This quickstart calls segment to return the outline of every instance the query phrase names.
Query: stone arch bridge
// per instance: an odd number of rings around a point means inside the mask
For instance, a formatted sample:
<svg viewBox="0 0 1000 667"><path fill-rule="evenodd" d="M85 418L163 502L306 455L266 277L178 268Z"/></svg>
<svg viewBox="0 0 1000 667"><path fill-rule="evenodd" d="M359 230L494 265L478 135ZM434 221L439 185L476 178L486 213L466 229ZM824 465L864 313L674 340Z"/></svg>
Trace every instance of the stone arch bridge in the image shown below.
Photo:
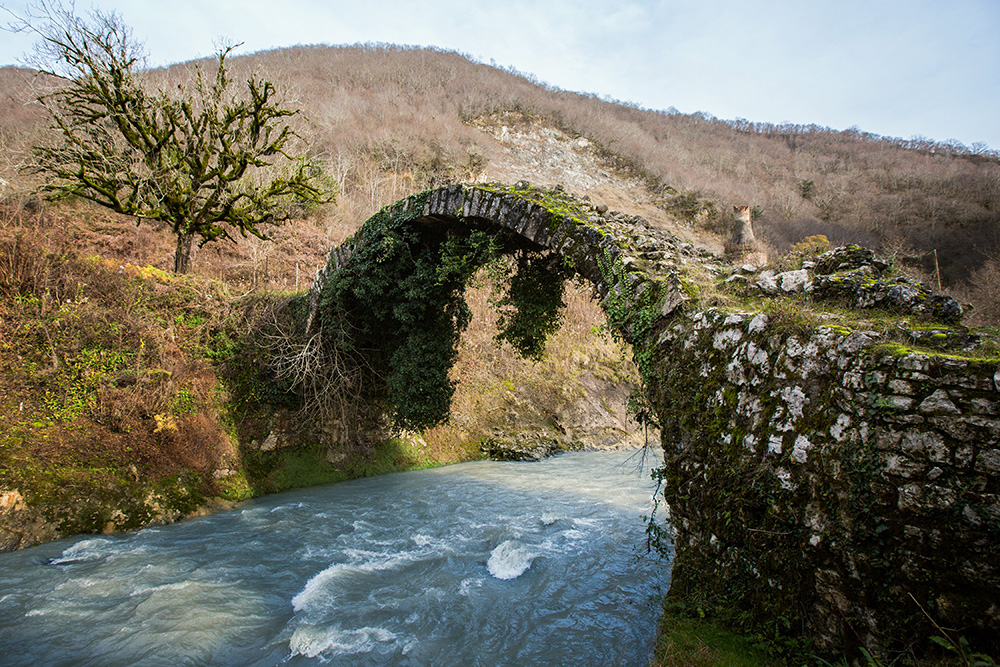
<svg viewBox="0 0 1000 667"><path fill-rule="evenodd" d="M472 185L456 184L411 196L388 208L419 225L482 227L507 234L517 240L522 247L538 250L550 250L565 258L579 276L592 282L602 302L610 294L641 294L652 288L647 301L657 301L664 317L685 298L677 274L678 262L684 262L683 256L711 256L699 252L690 244L681 243L674 236L653 228L643 218L607 211L607 207L594 206L558 190L540 190L519 182L523 187L511 187L493 184ZM309 293L309 327L315 319L320 292L328 276L344 267L354 255L359 239L353 237L328 253L326 265L319 270ZM631 332L622 331L626 338L631 339Z"/></svg>
<svg viewBox="0 0 1000 667"><path fill-rule="evenodd" d="M364 248L398 245L402 229L428 230L407 238L422 244L433 230L478 230L505 238L507 246L557 253L564 266L593 283L610 322L632 346L661 435L665 463L658 473L670 512L674 563L670 596L693 606L742 619L745 628L808 637L823 651L901 649L939 633L931 623L957 630L981 650L998 652L1000 605L1000 359L957 323L957 304L891 272L870 253L855 247L837 249L785 273L751 273L677 239L638 218L610 212L559 190L540 190L521 183L514 187L490 184L453 185L409 197L383 210L346 243L331 251L301 310L308 331L323 331L327 287L349 272L353 281L364 281L366 268L356 262L380 260ZM385 234L385 220L392 219L396 232Z"/></svg>

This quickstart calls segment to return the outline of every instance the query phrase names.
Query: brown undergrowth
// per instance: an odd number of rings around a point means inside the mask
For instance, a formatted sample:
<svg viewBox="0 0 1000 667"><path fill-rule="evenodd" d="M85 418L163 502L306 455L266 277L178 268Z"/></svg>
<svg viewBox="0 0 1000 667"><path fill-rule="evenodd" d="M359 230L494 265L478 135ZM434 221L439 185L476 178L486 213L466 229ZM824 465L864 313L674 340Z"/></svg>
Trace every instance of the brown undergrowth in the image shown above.
<svg viewBox="0 0 1000 667"><path fill-rule="evenodd" d="M197 250L191 276L167 273L173 255L170 234L145 221L138 223L80 202L51 205L24 197L0 207L0 493L16 492L31 512L20 520L0 508L0 548L12 548L70 533L130 529L153 521L172 520L198 508L209 497L239 499L284 488L407 467L432 465L481 457L477 442L498 433L524 430L569 439L563 425L593 407L613 421L625 422L624 399L636 375L626 352L599 331L604 316L583 286L569 289L563 328L550 342L542 362L528 362L495 341L496 318L485 276L467 296L475 314L452 375L458 384L450 422L420 435L417 448L398 441L358 448L350 460L332 466L326 448L292 449L264 454L239 441L242 432L259 439L271 427L265 414L255 431L246 414L236 409L225 371L248 328L241 312L250 301L276 302L306 288L329 248L353 231L347 223L330 223L330 211L278 230L271 242L248 241ZM48 528L30 528L41 517Z"/></svg>
<svg viewBox="0 0 1000 667"><path fill-rule="evenodd" d="M425 438L431 446L447 449L502 433L529 431L543 437L572 441L575 434L566 430L573 424L587 431L587 444L595 444L594 431L629 424L625 404L629 391L640 381L629 351L602 329L605 317L587 285L569 285L564 298L566 307L561 327L547 342L544 358L537 362L522 358L508 345L495 341L497 313L491 303L492 287L485 279L467 293L466 298L473 313L473 319L460 344L460 355L451 375L458 385L452 404L452 421L425 432ZM585 406L592 410L593 425L582 424L580 411Z"/></svg>
<svg viewBox="0 0 1000 667"><path fill-rule="evenodd" d="M151 266L95 254L73 224L64 225L65 218L38 210L7 208L0 235L0 487L18 492L27 505L44 515L58 533L134 527L153 518L143 499L169 486L187 499L174 509L192 510L200 498L222 492L211 473L235 461L238 452L222 427L225 409L211 358L224 343L218 336L232 297L223 285L195 277L178 277Z"/></svg>

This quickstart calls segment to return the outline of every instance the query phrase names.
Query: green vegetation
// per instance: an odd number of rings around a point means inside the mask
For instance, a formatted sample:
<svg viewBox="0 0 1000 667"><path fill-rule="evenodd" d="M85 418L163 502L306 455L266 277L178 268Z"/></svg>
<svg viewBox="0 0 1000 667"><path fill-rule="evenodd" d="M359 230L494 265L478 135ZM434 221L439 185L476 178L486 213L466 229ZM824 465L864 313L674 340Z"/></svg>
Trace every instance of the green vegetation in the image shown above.
<svg viewBox="0 0 1000 667"><path fill-rule="evenodd" d="M775 297L765 295L754 285L738 282L727 283L725 278L692 266L685 275L688 296L696 298L700 308L713 307L747 313L764 313L781 328L808 334L822 326L845 335L855 331L871 333L885 342L875 350L898 356L915 353L936 357L949 357L980 363L989 363L1000 359L1000 330L996 327L968 327L959 323L949 324L934 320L930 315L919 316L880 308L868 308L861 310L842 300L819 299L807 293L785 294ZM782 271L800 268L804 260L813 259L827 248L828 242L824 237L808 237L792 247L790 252L774 260L774 266ZM975 345L967 345L971 335L978 341ZM894 267L886 272L893 276Z"/></svg>
<svg viewBox="0 0 1000 667"><path fill-rule="evenodd" d="M496 337L497 343L508 342L523 357L539 361L544 353L546 339L559 329L565 304L563 300L566 280L573 276L563 266L562 259L557 256L545 258L521 252L517 257L517 265L509 279L509 284L505 294L496 299L495 303L500 312L498 324L499 332Z"/></svg>
<svg viewBox="0 0 1000 667"><path fill-rule="evenodd" d="M360 371L353 385L364 402L373 407L373 414L389 413L398 429L419 430L439 425L448 418L455 384L448 374L456 360L459 337L472 318L464 296L465 288L479 269L491 264L491 276L501 294L494 300L501 308L497 340L510 342L519 353L539 359L546 337L559 327L564 281L569 274L557 258L527 247L523 239L508 233L488 233L464 226L412 224L420 216L430 194L426 192L384 209L368 220L352 239L354 251L350 264L328 277L320 289L318 323L323 332L323 345L328 346L326 366L340 366L344 360ZM534 197L543 201L566 202L556 194L531 190ZM498 262L503 255L516 255L515 262Z"/></svg>
<svg viewBox="0 0 1000 667"><path fill-rule="evenodd" d="M493 240L482 233L463 236L434 228L425 231L408 223L415 215L398 206L383 210L367 222L355 236L356 251L351 263L331 278L322 288L319 324L324 331L324 340L329 339L348 322L350 336L329 342L345 352L360 349L370 370L356 385L380 414L386 406L398 427L418 430L438 424L447 418L454 387L447 374L455 359L457 339L469 323L470 315L462 295L467 280L497 252ZM422 202L417 198L417 208L422 208Z"/></svg>
<svg viewBox="0 0 1000 667"><path fill-rule="evenodd" d="M703 619L689 617L668 608L664 610L658 639L651 666L656 667L776 667L787 664L783 659L777 658L745 636L734 633Z"/></svg>
<svg viewBox="0 0 1000 667"><path fill-rule="evenodd" d="M560 187L549 189L532 186L522 181L512 185L494 183L476 184L477 189L497 194L513 194L519 200L540 206L553 215L556 224L565 221L600 229L599 225L592 221L588 212L581 201L568 193Z"/></svg>
<svg viewBox="0 0 1000 667"><path fill-rule="evenodd" d="M811 199L815 189L815 181L812 179L804 179L799 182L799 189L801 197L805 199Z"/></svg>
<svg viewBox="0 0 1000 667"><path fill-rule="evenodd" d="M427 468L442 465L442 461L431 458L410 439L391 438L367 448L355 449L315 444L300 444L285 448L275 453L251 452L245 454L243 474L247 485L254 496L278 492L286 489L310 486L413 469ZM331 463L331 454L336 456Z"/></svg>
<svg viewBox="0 0 1000 667"><path fill-rule="evenodd" d="M717 202L705 197L701 192L687 190L681 193L666 198L662 206L666 210L678 218L693 223L700 222L707 223L708 228L724 235L728 230L728 221L722 219Z"/></svg>
<svg viewBox="0 0 1000 667"><path fill-rule="evenodd" d="M814 654L807 646L769 642L757 637L736 633L704 617L692 616L668 604L664 609L651 667L892 667L996 667L997 663L988 655L976 652L964 637L956 639L934 635L929 639L942 650L915 660L910 655L890 658L861 649L854 660L844 656L828 660Z"/></svg>
<svg viewBox="0 0 1000 667"><path fill-rule="evenodd" d="M18 491L26 504L60 533L97 532L111 526L119 530L140 527L156 517L192 512L213 489L208 473L212 464L228 457L226 445L217 438L204 438L213 418L215 376L197 353L181 360L172 350L201 350L220 321L221 311L205 303L206 294L221 302L222 288L189 278L175 278L148 268L110 262L97 257L78 258L67 252L48 252L27 233L0 242L0 337L6 362L0 380L0 457L0 487ZM187 323L166 333L159 322L166 311Z"/></svg>

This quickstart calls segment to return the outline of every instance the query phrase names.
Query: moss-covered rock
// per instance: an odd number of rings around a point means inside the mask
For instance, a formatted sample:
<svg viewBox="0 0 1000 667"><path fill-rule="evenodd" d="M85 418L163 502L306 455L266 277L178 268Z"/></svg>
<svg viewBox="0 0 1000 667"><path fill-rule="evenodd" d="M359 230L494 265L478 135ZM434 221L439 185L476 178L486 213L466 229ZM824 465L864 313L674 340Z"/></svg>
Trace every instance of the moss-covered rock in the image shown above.
<svg viewBox="0 0 1000 667"><path fill-rule="evenodd" d="M555 440L538 437L530 434L517 434L513 436L501 436L484 439L479 446L484 454L491 459L501 461L539 461L564 451Z"/></svg>
<svg viewBox="0 0 1000 667"><path fill-rule="evenodd" d="M671 596L755 633L807 636L823 651L843 651L855 646L889 652L924 643L935 631L921 607L937 622L959 628L980 646L994 646L995 630L1000 627L1000 550L1000 476L991 471L1000 446L1000 389L996 381L1000 360L969 358L885 347L882 333L820 327L805 331L766 314L711 309L679 313L657 339L651 395L664 432L665 466L660 470L677 546Z"/></svg>

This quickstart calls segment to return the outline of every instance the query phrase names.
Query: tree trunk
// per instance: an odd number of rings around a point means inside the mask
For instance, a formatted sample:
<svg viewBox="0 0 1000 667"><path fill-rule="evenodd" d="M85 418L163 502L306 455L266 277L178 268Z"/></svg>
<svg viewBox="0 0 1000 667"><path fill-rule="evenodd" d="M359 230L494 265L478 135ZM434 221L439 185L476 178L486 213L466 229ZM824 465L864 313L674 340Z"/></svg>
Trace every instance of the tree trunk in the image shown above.
<svg viewBox="0 0 1000 667"><path fill-rule="evenodd" d="M178 233L175 257L174 272L177 274L187 274L190 264L190 256L194 234L192 231L187 233Z"/></svg>

